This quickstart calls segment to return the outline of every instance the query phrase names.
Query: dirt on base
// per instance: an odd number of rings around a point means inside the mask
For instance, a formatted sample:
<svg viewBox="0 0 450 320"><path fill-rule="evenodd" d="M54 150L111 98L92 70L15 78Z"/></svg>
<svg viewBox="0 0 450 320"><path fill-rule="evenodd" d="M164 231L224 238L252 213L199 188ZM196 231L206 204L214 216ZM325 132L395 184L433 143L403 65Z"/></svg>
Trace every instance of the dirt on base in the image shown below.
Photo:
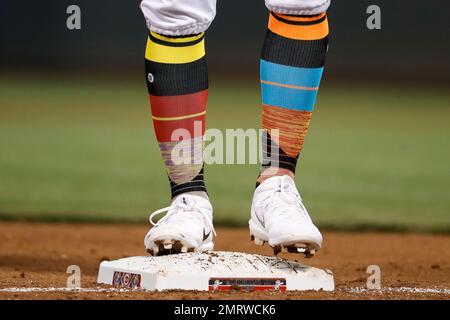
<svg viewBox="0 0 450 320"><path fill-rule="evenodd" d="M324 246L312 260L296 254L280 254L284 258L300 261L311 266L330 269L334 273L336 288L335 292L237 292L219 293L174 291L161 293L147 292L73 292L51 291L50 287L62 288L66 286L67 276L66 270L69 265L78 265L82 270L82 288L100 288L96 281L100 261L146 254L143 245L143 238L148 229L147 225L133 225L61 224L0 222L0 299L450 299L450 235L442 235L378 233L368 232L358 233L324 232ZM267 255L272 255L272 250L266 244L263 248L250 243L248 229L217 228L218 236L215 241L215 250L237 251ZM369 265L377 265L381 267L382 291L369 291L365 289L368 275L365 271ZM41 292L37 292L28 288L46 288ZM13 292L19 289L28 292Z"/></svg>

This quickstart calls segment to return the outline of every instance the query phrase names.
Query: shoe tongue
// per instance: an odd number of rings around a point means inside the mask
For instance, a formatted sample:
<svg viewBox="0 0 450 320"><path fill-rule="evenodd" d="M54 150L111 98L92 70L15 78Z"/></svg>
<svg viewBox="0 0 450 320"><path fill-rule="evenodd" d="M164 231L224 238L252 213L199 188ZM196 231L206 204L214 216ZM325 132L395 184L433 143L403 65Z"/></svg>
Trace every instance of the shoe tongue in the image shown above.
<svg viewBox="0 0 450 320"><path fill-rule="evenodd" d="M172 201L172 205L182 205L189 206L193 203L192 199L188 199L190 198L183 195L181 195L177 197Z"/></svg>
<svg viewBox="0 0 450 320"><path fill-rule="evenodd" d="M174 204L178 204L188 206L188 207L194 205L194 204L199 207L208 207L209 201L200 196L191 195L187 194L183 194L175 198L175 200L171 203Z"/></svg>
<svg viewBox="0 0 450 320"><path fill-rule="evenodd" d="M280 189L280 192L282 187L291 189L295 184L293 180L289 176L285 175L286 176L277 176L269 178L262 183L261 182L260 188L263 190Z"/></svg>

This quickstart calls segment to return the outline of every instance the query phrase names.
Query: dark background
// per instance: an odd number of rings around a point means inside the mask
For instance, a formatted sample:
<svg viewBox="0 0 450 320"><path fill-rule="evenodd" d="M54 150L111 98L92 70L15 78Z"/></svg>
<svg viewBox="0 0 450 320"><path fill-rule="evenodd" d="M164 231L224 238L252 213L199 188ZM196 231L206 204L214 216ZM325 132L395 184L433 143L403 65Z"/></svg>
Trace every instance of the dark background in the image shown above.
<svg viewBox="0 0 450 320"><path fill-rule="evenodd" d="M42 1L24 0L2 0L0 4L0 65L3 71L14 72L81 72L112 73L119 76L118 71L140 77L142 73L142 64L146 35L145 22L139 8L139 1L47 0ZM422 83L448 83L450 79L450 46L448 42L450 2L443 0L422 1L412 0L367 1L363 0L333 1L329 13L331 39L327 67L327 79L353 80L357 77L384 82L393 81L412 81ZM267 13L263 0L218 0L217 16L207 35L208 58L212 75L232 75L238 73L258 78L258 58L267 23ZM66 8L71 4L80 5L82 17L82 30L70 31L66 28ZM371 3L381 6L382 29L374 31L366 29L366 9Z"/></svg>

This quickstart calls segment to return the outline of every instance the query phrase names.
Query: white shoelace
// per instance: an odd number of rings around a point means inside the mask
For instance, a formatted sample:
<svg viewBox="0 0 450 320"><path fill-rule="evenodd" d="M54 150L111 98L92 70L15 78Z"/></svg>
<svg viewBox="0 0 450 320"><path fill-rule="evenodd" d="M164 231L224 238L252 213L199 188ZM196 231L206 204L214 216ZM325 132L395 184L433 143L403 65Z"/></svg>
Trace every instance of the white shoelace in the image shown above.
<svg viewBox="0 0 450 320"><path fill-rule="evenodd" d="M165 222L168 218L177 214L183 213L187 211L191 213L193 212L199 214L203 220L213 232L216 237L217 235L213 225L212 221L209 217L209 213L207 209L196 206L195 207L195 203L192 199L188 201L191 203L179 202L175 203L170 206L157 210L150 215L149 220L152 225L158 226ZM152 218L166 211L166 215L162 217L159 221L155 223ZM182 218L186 218L190 219L194 216L199 217L198 215L186 215Z"/></svg>

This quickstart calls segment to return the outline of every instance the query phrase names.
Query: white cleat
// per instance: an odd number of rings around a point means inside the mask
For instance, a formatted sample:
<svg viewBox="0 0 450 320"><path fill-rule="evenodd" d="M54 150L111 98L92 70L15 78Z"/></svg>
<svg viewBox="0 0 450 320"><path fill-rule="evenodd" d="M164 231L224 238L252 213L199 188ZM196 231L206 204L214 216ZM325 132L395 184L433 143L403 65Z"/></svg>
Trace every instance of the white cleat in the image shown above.
<svg viewBox="0 0 450 320"><path fill-rule="evenodd" d="M216 235L212 221L212 207L209 201L203 197L186 194L177 197L169 207L158 210L151 214L150 221L154 226L146 235L144 241L145 246L148 252L154 256L179 253L194 252L192 251L200 252L213 250L213 235ZM166 211L168 213L156 223L152 220L155 216Z"/></svg>
<svg viewBox="0 0 450 320"><path fill-rule="evenodd" d="M304 205L295 185L293 179L286 175L269 178L259 185L255 191L251 211L251 218L249 222L250 233L256 244L267 242L271 245L275 253L284 252L303 253L307 257L311 257L321 248L322 240L322 236L319 230L313 223Z"/></svg>

